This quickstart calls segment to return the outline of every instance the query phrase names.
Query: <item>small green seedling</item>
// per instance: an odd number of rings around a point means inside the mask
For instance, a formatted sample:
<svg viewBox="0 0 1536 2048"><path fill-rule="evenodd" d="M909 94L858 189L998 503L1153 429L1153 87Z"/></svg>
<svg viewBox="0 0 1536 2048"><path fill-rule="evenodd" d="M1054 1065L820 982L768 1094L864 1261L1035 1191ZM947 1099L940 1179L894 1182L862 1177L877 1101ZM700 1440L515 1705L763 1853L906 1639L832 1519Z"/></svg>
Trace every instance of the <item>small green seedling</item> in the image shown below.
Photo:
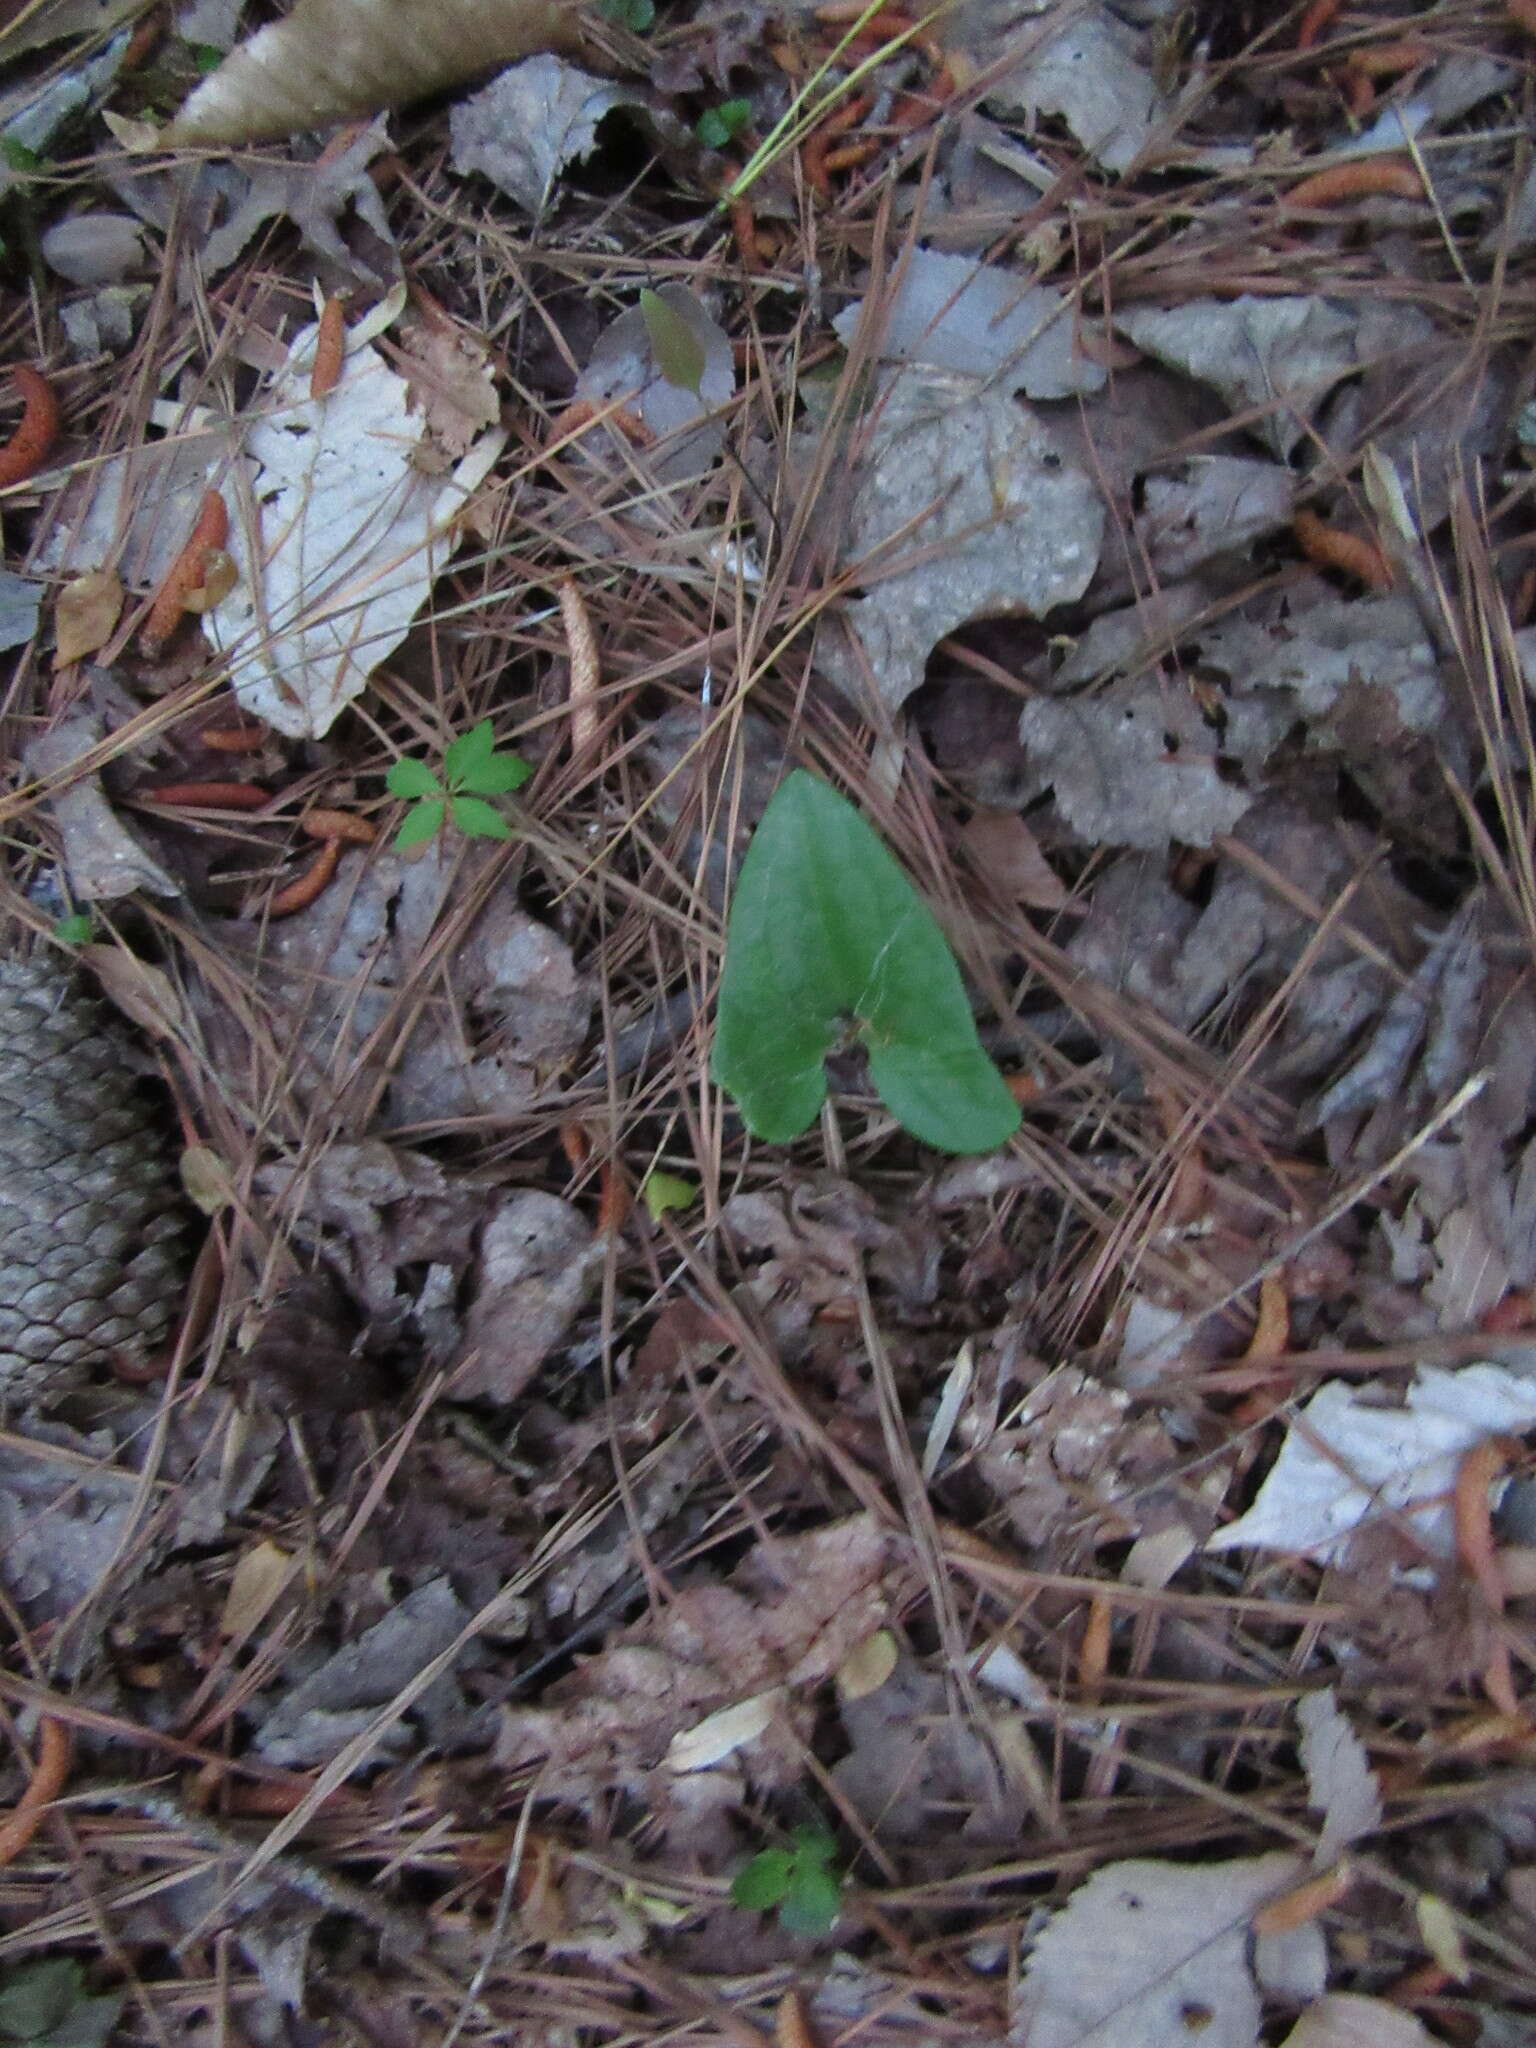
<svg viewBox="0 0 1536 2048"><path fill-rule="evenodd" d="M597 11L604 18L637 34L643 34L653 26L656 12L653 0L597 0Z"/></svg>
<svg viewBox="0 0 1536 2048"><path fill-rule="evenodd" d="M71 1958L41 1959L16 1969L0 1981L0 2043L25 2042L33 2048L103 2048L122 2012L124 1995L88 1996L82 1964Z"/></svg>
<svg viewBox="0 0 1536 2048"><path fill-rule="evenodd" d="M424 761L407 757L392 764L385 781L391 795L412 802L394 842L399 850L426 843L438 833L447 817L466 836L509 840L511 831L499 810L487 799L517 790L533 772L530 764L517 754L495 751L492 722L488 718L450 743L445 752L441 777Z"/></svg>
<svg viewBox="0 0 1536 2048"><path fill-rule="evenodd" d="M979 1153L1000 1146L1018 1126L1021 1112L996 1068L981 1048L957 963L937 923L889 851L857 810L820 779L797 770L774 793L743 861L730 913L712 1063L714 1078L734 1098L751 1132L770 1142L787 1142L811 1126L827 1095L825 1060L848 1031L867 1051L871 1079L888 1108L910 1133L942 1151Z"/></svg>
<svg viewBox="0 0 1536 2048"><path fill-rule="evenodd" d="M780 1926L790 1934L818 1937L829 1933L839 1917L842 1880L834 1865L836 1843L823 1827L812 1825L795 1828L790 1847L760 1850L737 1874L730 1889L733 1903L748 1910L768 1911L776 1908Z"/></svg>
<svg viewBox="0 0 1536 2048"><path fill-rule="evenodd" d="M752 110L750 101L743 97L723 101L705 111L696 124L696 135L705 147L716 150L724 149L750 122Z"/></svg>
<svg viewBox="0 0 1536 2048"><path fill-rule="evenodd" d="M657 1169L648 1174L641 1187L641 1197L653 1224L657 1223L665 1213L675 1210L686 1210L697 1199L698 1191L697 1185L684 1178Z"/></svg>
<svg viewBox="0 0 1536 2048"><path fill-rule="evenodd" d="M73 946L88 943L93 935L93 920L88 912L78 911L59 918L55 923L52 936L61 944Z"/></svg>

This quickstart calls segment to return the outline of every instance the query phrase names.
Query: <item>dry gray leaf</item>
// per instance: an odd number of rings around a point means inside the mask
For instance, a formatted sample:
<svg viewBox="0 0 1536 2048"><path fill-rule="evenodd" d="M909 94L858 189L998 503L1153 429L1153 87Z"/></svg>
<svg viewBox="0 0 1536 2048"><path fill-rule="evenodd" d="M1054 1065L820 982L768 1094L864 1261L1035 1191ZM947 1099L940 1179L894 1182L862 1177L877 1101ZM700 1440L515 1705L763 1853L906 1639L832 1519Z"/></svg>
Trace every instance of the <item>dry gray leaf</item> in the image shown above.
<svg viewBox="0 0 1536 2048"><path fill-rule="evenodd" d="M1311 2005L1281 2043L1279 2048L1436 2048L1436 2041L1413 2012L1378 1999L1355 1993L1331 1993Z"/></svg>
<svg viewBox="0 0 1536 2048"><path fill-rule="evenodd" d="M178 897L182 889L114 811L95 775L80 777L50 796L49 803L60 837L63 861L74 895L85 901L115 900L141 888L158 897ZM28 773L42 780L63 774L103 738L102 720L83 714L52 727L27 746L23 758Z"/></svg>
<svg viewBox="0 0 1536 2048"><path fill-rule="evenodd" d="M852 480L842 565L868 586L868 594L845 605L840 618L858 645L825 631L817 644L821 667L859 698L867 665L879 702L893 713L923 680L928 655L939 640L959 626L987 616L1039 617L1084 593L1096 566L1105 515L1090 479L1067 463L1036 416L1002 387L978 392L970 381L914 370L897 375L875 408L867 444Z"/></svg>
<svg viewBox="0 0 1536 2048"><path fill-rule="evenodd" d="M877 309L876 352L883 360L909 362L979 378L999 377L1037 401L1099 391L1108 379L1104 368L1079 350L1077 312L1071 299L1051 287L1027 284L1007 271L960 256L916 247L901 266L894 291ZM831 323L841 342L849 346L868 302L862 299L841 312Z"/></svg>
<svg viewBox="0 0 1536 2048"><path fill-rule="evenodd" d="M119 283L141 267L145 259L144 235L138 224L127 216L95 211L66 217L49 228L41 238L40 251L49 267L70 283L87 289Z"/></svg>
<svg viewBox="0 0 1536 2048"><path fill-rule="evenodd" d="M194 91L161 138L168 148L194 144L236 146L355 120L453 86L541 50L578 51L582 41L579 10L572 0L342 0L300 0L286 17L259 30Z"/></svg>
<svg viewBox="0 0 1536 2048"><path fill-rule="evenodd" d="M1408 365L1434 341L1435 328L1418 309L1397 303L1385 309L1317 297L1242 297L1229 300L1205 299L1168 307L1134 307L1115 316L1115 325L1143 351L1218 391L1234 412L1258 414L1251 430L1263 434L1277 455L1286 460L1305 435L1312 413L1339 380L1378 360L1398 358Z"/></svg>
<svg viewBox="0 0 1536 2048"><path fill-rule="evenodd" d="M1008 2038L1015 2048L1188 2048L1193 2037L1205 2048L1257 2048L1261 2003L1248 1966L1249 1922L1256 1909L1293 1886L1305 1868L1299 1856L1277 1853L1190 1866L1140 1859L1108 1865L1083 1884L1037 1940L1026 1968Z"/></svg>
<svg viewBox="0 0 1536 2048"><path fill-rule="evenodd" d="M1222 778L1217 767L1218 740L1184 689L1149 681L1122 686L1093 699L1039 698L1026 705L1019 724L1036 789L1052 788L1062 816L1086 843L1161 849L1171 841L1200 846L1231 830L1253 801L1251 793Z"/></svg>
<svg viewBox="0 0 1536 2048"><path fill-rule="evenodd" d="M378 1622L331 1655L318 1669L283 1690L256 1733L255 1748L269 1762L290 1768L311 1769L327 1763L376 1718L380 1709L456 1640L471 1613L457 1598L446 1577L437 1577L408 1594ZM412 1714L428 1724L462 1714L462 1704L450 1674L445 1673L418 1699ZM415 1744L412 1729L398 1722L369 1755L370 1763Z"/></svg>
<svg viewBox="0 0 1536 2048"><path fill-rule="evenodd" d="M35 636L45 585L19 576L8 570L0 569L0 653L24 645Z"/></svg>
<svg viewBox="0 0 1536 2048"><path fill-rule="evenodd" d="M1058 32L1041 35L1035 24L1026 25L1027 53L985 92L986 104L995 110L1033 120L1041 114L1059 115L1085 150L1109 172L1120 174L1129 168L1171 106L1158 89L1145 61L1147 38L1113 17L1108 9L1092 0L1086 7L1069 9L1070 18ZM993 51L977 54L981 65L992 61Z"/></svg>
<svg viewBox="0 0 1536 2048"><path fill-rule="evenodd" d="M1373 1405L1373 1390L1327 1381L1305 1406L1248 1512L1207 1541L1210 1551L1252 1547L1329 1562L1341 1556L1354 1529L1387 1516L1407 1519L1413 1534L1431 1555L1448 1555L1451 1548L1450 1500L1460 1458L1487 1435L1519 1434L1536 1424L1536 1380L1491 1364L1475 1364L1453 1372L1421 1366L1402 1406Z"/></svg>
<svg viewBox="0 0 1536 2048"><path fill-rule="evenodd" d="M1287 525L1292 515L1296 485L1292 472L1272 461L1221 455L1203 455L1145 478L1142 504L1134 519L1134 546L1139 564L1148 561L1159 579L1177 580L1218 558L1245 550L1256 540Z"/></svg>
<svg viewBox="0 0 1536 2048"><path fill-rule="evenodd" d="M405 635L460 541L458 517L498 453L504 436L485 434L445 479L424 472L413 463L427 433L424 419L410 410L408 386L365 339L349 347L338 383L321 399L308 391L318 329L311 325L295 336L286 364L249 415L243 435L244 456L253 466L250 495L261 524L253 535L236 519L227 543L241 580L203 621L204 636L228 659L230 684L241 706L289 737L322 737Z"/></svg>
<svg viewBox="0 0 1536 2048"><path fill-rule="evenodd" d="M596 146L602 120L617 107L635 104L634 95L552 54L540 54L506 69L481 91L453 106L450 116L451 162L461 176L479 172L535 216L543 214L562 168L589 155Z"/></svg>
<svg viewBox="0 0 1536 2048"><path fill-rule="evenodd" d="M1308 1805L1323 1814L1323 1827L1314 1855L1314 1866L1321 1869L1333 1863L1344 1849L1380 1827L1382 1815L1380 1788L1363 1744L1339 1704L1332 1688L1303 1697L1295 1711L1302 1733L1300 1754L1308 1782Z"/></svg>
<svg viewBox="0 0 1536 2048"><path fill-rule="evenodd" d="M505 1198L487 1223L481 1239L479 1284L466 1319L464 1358L450 1380L454 1399L484 1399L504 1405L514 1401L532 1379L547 1355L560 1343L585 1298L601 1250L588 1223L572 1205L538 1190L522 1190Z"/></svg>

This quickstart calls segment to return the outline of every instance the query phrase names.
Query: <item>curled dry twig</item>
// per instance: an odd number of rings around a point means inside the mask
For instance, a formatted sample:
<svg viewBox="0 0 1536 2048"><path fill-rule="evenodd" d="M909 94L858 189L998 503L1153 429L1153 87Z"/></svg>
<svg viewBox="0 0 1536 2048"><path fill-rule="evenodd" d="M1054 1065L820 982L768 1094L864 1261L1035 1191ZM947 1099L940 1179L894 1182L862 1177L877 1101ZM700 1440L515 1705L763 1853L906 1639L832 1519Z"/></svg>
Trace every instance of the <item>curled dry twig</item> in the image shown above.
<svg viewBox="0 0 1536 2048"><path fill-rule="evenodd" d="M8 1865L29 1846L36 1833L47 1807L60 1795L68 1776L73 1749L70 1734L65 1722L46 1714L39 1721L37 1760L28 1783L11 1814L0 1825L0 1869Z"/></svg>

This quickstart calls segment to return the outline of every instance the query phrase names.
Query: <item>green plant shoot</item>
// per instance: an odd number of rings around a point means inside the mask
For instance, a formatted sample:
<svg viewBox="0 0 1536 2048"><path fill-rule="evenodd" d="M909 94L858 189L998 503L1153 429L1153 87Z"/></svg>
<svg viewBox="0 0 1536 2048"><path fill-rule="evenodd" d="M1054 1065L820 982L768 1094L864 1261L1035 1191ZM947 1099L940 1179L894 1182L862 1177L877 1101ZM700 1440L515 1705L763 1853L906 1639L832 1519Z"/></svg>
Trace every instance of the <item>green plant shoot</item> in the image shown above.
<svg viewBox="0 0 1536 2048"><path fill-rule="evenodd" d="M489 799L516 791L532 773L531 765L517 754L495 751L492 722L488 719L453 740L445 751L441 776L424 760L403 757L390 767L385 781L390 794L411 803L394 841L397 851L425 843L437 834L447 818L466 836L507 840L512 834L502 814Z"/></svg>
<svg viewBox="0 0 1536 2048"><path fill-rule="evenodd" d="M706 360L704 346L681 313L652 289L641 289L639 304L656 366L665 380L680 389L700 395Z"/></svg>
<svg viewBox="0 0 1536 2048"><path fill-rule="evenodd" d="M747 125L751 118L751 102L743 97L723 101L703 112L696 125L696 135L705 147L717 150L724 149Z"/></svg>
<svg viewBox="0 0 1536 2048"><path fill-rule="evenodd" d="M1003 1143L1020 1123L1018 1106L980 1044L959 969L938 924L882 841L856 809L817 777L795 770L772 796L742 864L729 919L712 1062L713 1076L735 1100L751 1132L770 1142L786 1142L810 1127L827 1095L825 1060L849 1027L866 1050L873 1083L892 1114L914 1137L956 1154L987 1151Z"/></svg>
<svg viewBox="0 0 1536 2048"><path fill-rule="evenodd" d="M825 1829L812 1825L794 1829L790 1847L760 1850L737 1874L731 1887L732 1902L748 1910L767 1911L776 1909L780 1925L791 1934L818 1937L830 1932L838 1918L841 1901L841 1878L834 1865L835 1841Z"/></svg>
<svg viewBox="0 0 1536 2048"><path fill-rule="evenodd" d="M640 1191L642 1200L653 1223L658 1222L663 1215L674 1210L686 1210L697 1199L698 1189L696 1183L656 1168L646 1176Z"/></svg>

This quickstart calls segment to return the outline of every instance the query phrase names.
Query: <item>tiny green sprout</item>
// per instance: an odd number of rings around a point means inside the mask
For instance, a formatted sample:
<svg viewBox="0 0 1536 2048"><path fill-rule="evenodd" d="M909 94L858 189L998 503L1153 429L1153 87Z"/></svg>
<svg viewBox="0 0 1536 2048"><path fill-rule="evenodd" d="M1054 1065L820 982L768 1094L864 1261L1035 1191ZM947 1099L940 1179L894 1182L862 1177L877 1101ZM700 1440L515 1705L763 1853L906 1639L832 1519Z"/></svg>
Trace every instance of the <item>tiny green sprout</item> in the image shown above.
<svg viewBox="0 0 1536 2048"><path fill-rule="evenodd" d="M19 173L33 172L41 168L43 159L39 152L11 136L0 137L0 156L8 168Z"/></svg>
<svg viewBox="0 0 1536 2048"><path fill-rule="evenodd" d="M41 1959L21 1966L0 1979L0 2043L26 2042L33 2048L102 2048L115 2028L125 2003L123 1993L89 1996L82 1964L72 1958Z"/></svg>
<svg viewBox="0 0 1536 2048"><path fill-rule="evenodd" d="M779 1924L787 1933L818 1938L830 1932L839 1917L842 1880L834 1865L836 1845L831 1833L816 1824L795 1828L789 1847L760 1850L737 1874L730 1889L733 1902L746 1910L777 1911Z"/></svg>
<svg viewBox="0 0 1536 2048"><path fill-rule="evenodd" d="M88 912L78 911L60 918L55 924L52 935L59 943L72 946L85 944L91 939L93 931L93 920Z"/></svg>
<svg viewBox="0 0 1536 2048"><path fill-rule="evenodd" d="M705 147L716 150L724 149L747 125L751 117L751 102L744 98L735 98L721 102L705 111L696 125L696 135Z"/></svg>
<svg viewBox="0 0 1536 2048"><path fill-rule="evenodd" d="M664 1214L673 1210L685 1210L697 1199L698 1187L688 1180L657 1169L648 1174L641 1188L641 1196L652 1222L657 1223Z"/></svg>
<svg viewBox="0 0 1536 2048"><path fill-rule="evenodd" d="M512 834L500 811L488 799L516 791L532 773L531 765L517 754L495 751L492 721L486 718L470 731L454 739L445 750L441 777L421 759L403 758L392 764L385 781L390 794L411 803L394 842L399 851L431 841L448 818L465 836L508 840Z"/></svg>
<svg viewBox="0 0 1536 2048"><path fill-rule="evenodd" d="M192 47L193 64L200 75L207 76L218 70L222 64L226 53L218 47L210 44L197 44Z"/></svg>
<svg viewBox="0 0 1536 2048"><path fill-rule="evenodd" d="M637 34L643 34L653 26L656 12L653 0L597 0L597 11L602 17Z"/></svg>

